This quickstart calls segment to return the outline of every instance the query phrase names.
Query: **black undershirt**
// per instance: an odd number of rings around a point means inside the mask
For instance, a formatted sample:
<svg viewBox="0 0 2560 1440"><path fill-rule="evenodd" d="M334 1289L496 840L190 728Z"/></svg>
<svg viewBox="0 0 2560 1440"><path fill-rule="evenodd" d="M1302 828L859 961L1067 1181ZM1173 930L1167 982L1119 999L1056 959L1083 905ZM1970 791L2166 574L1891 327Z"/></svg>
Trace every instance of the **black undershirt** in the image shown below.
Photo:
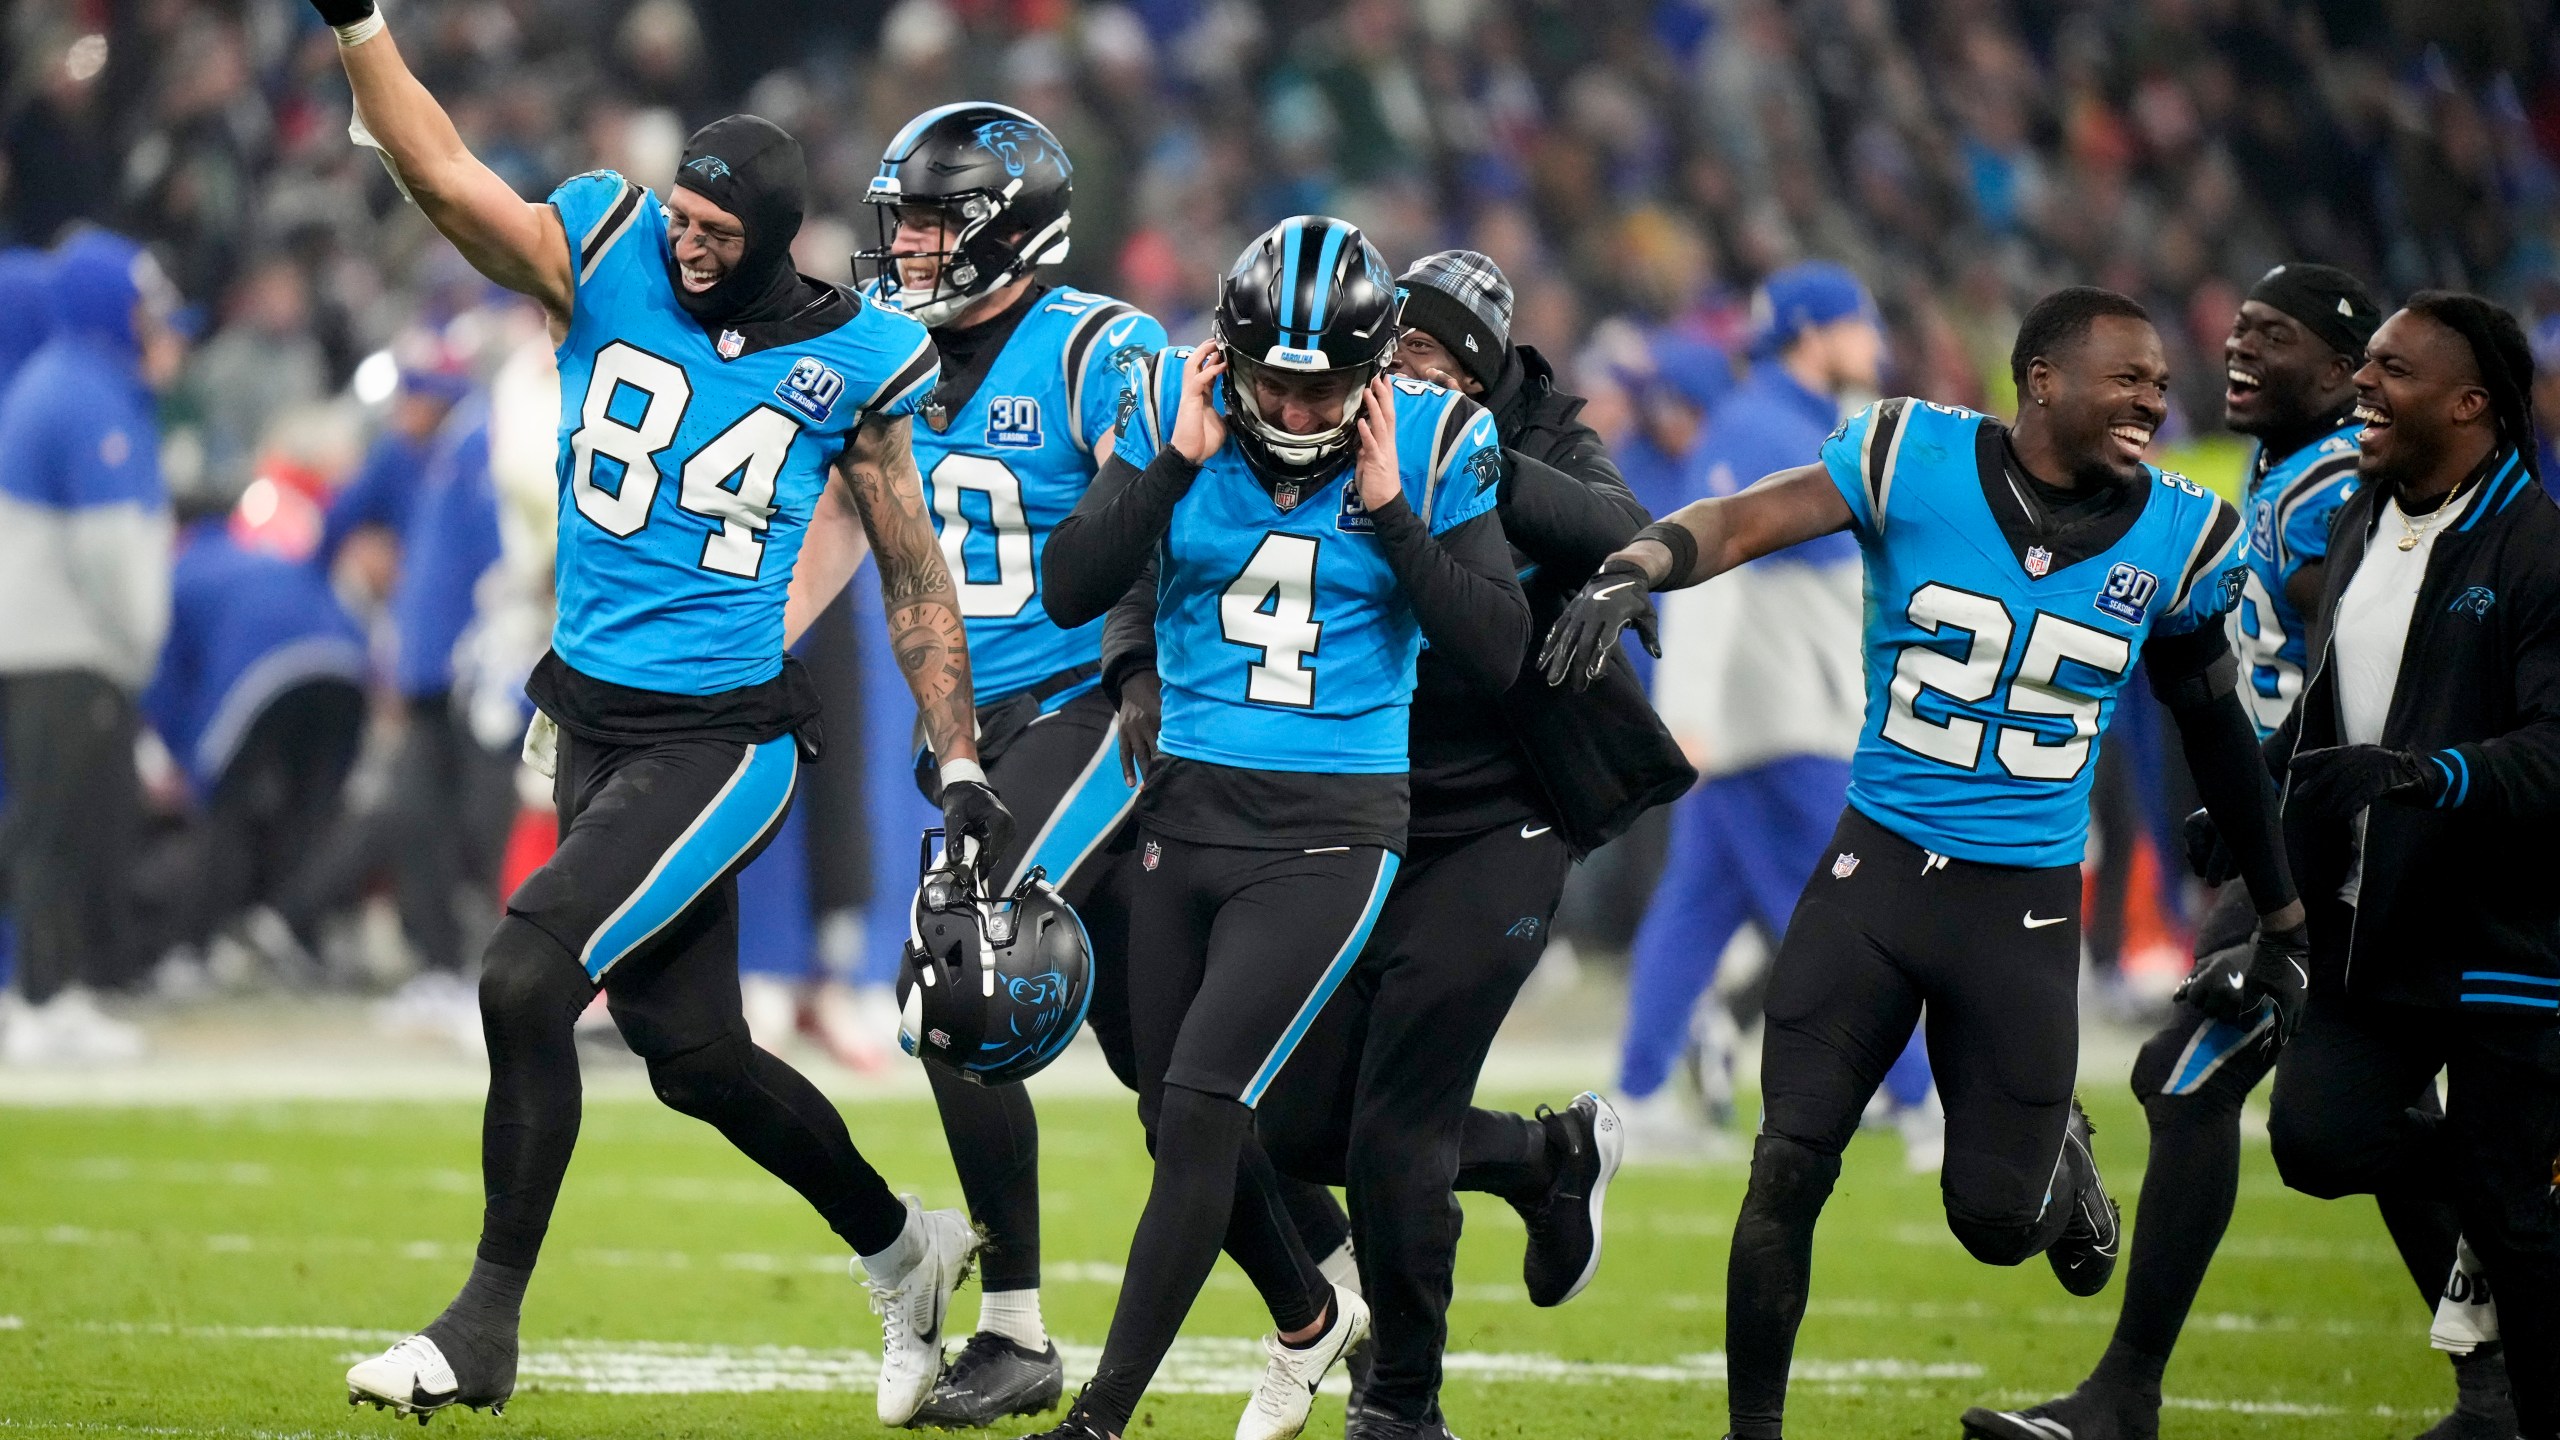
<svg viewBox="0 0 2560 1440"><path fill-rule="evenodd" d="M1036 302L1050 291L1047 285L1035 282L1011 305L994 317L973 326L939 326L930 331L941 365L941 379L919 412L929 427L940 434L950 423L949 417L967 406L1011 337Z"/></svg>

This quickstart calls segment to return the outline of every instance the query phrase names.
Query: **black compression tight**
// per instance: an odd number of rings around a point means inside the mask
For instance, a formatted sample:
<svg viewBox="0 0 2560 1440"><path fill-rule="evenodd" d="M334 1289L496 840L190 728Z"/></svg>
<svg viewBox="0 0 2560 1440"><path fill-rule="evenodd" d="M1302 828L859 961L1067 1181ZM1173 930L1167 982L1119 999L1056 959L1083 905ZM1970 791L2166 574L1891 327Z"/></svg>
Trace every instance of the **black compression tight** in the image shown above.
<svg viewBox="0 0 2560 1440"><path fill-rule="evenodd" d="M1240 1256L1274 1246L1295 1251L1294 1233L1258 1147L1248 1147L1253 1112L1237 1100L1169 1084L1164 1091L1155 1134L1155 1179L1136 1231L1102 1362L1078 1402L1079 1411L1111 1433L1122 1433L1224 1247ZM1293 1307L1266 1286L1263 1296L1281 1330L1300 1329L1322 1318L1330 1292L1317 1275ZM1239 1168L1250 1149L1259 1169L1239 1184ZM1249 1272L1287 1274L1290 1266L1252 1264Z"/></svg>
<svg viewBox="0 0 2560 1440"><path fill-rule="evenodd" d="M481 985L483 1024L490 1054L491 1083L484 1115L483 1164L486 1205L479 1255L492 1263L528 1270L534 1267L579 1129L583 1093L573 1026L595 992L584 971L562 946L522 917L509 915L491 938ZM732 1030L707 1043L648 1061L654 1090L671 1107L712 1124L752 1159L800 1192L858 1253L874 1253L893 1244L906 1222L904 1207L855 1148L838 1112L806 1079Z"/></svg>

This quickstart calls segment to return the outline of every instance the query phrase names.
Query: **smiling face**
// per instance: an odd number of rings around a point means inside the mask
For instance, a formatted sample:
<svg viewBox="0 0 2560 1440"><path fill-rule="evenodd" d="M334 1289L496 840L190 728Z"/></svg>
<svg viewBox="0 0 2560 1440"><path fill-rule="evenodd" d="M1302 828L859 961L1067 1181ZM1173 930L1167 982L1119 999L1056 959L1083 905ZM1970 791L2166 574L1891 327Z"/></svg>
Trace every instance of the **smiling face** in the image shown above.
<svg viewBox="0 0 2560 1440"><path fill-rule="evenodd" d="M676 260L679 282L688 293L701 294L711 291L741 263L747 245L743 222L735 215L688 188L671 186L666 203L670 244Z"/></svg>
<svg viewBox="0 0 2560 1440"><path fill-rule="evenodd" d="M2427 476L2462 428L2484 422L2490 403L2469 344L2456 331L2425 315L2403 309L2386 320L2368 344L2365 364L2355 373L2356 417L2365 427L2360 438L2358 472L2367 481L2402 488Z"/></svg>
<svg viewBox="0 0 2560 1440"><path fill-rule="evenodd" d="M2029 397L2044 409L2053 448L2076 483L2132 483L2141 479L2143 461L2153 437L2166 415L2169 371L2156 330L2150 323L2121 315L2099 315L2079 341L2033 361L2027 377Z"/></svg>
<svg viewBox="0 0 2560 1440"><path fill-rule="evenodd" d="M2352 392L2351 377L2355 364L2286 313L2264 302L2250 299L2242 303L2224 343L2226 426L2239 434L2261 436L2299 431L2338 409Z"/></svg>
<svg viewBox="0 0 2560 1440"><path fill-rule="evenodd" d="M1453 352L1430 334L1417 328L1408 327L1401 332L1391 369L1392 373L1441 385L1471 395L1482 394L1483 387L1464 371Z"/></svg>
<svg viewBox="0 0 2560 1440"><path fill-rule="evenodd" d="M903 290L929 294L936 289L943 269L945 254L960 243L962 222L946 205L908 204L894 208L894 231L888 247L898 285Z"/></svg>

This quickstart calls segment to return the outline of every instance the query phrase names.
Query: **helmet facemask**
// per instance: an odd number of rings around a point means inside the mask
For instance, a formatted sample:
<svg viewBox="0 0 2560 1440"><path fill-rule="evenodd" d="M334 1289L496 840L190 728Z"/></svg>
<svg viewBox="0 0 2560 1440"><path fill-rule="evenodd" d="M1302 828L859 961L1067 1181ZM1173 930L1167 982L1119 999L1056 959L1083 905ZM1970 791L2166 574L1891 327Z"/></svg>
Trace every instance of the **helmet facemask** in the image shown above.
<svg viewBox="0 0 2560 1440"><path fill-rule="evenodd" d="M1392 341L1371 360L1345 367L1325 366L1323 353L1274 347L1261 358L1248 356L1226 339L1222 327L1212 326L1229 362L1223 382L1230 420L1247 440L1249 456L1285 473L1302 475L1335 461L1356 445L1357 425L1370 382L1385 369L1395 353ZM1309 380L1339 377L1348 384L1339 421L1317 432L1301 433L1285 429L1276 417L1264 415L1256 396L1256 379L1280 376Z"/></svg>
<svg viewBox="0 0 2560 1440"><path fill-rule="evenodd" d="M855 262L876 267L865 291L930 328L947 324L983 296L1013 281L1036 265L1060 262L1068 254L1068 217L1062 214L1034 235L997 235L990 230L1004 216L1009 195L982 191L912 200L895 191L893 179L875 178L865 198L875 222L878 246L856 252ZM900 253L896 248L901 212L913 207L937 210L944 249ZM899 264L929 259L937 263L931 286L908 286Z"/></svg>

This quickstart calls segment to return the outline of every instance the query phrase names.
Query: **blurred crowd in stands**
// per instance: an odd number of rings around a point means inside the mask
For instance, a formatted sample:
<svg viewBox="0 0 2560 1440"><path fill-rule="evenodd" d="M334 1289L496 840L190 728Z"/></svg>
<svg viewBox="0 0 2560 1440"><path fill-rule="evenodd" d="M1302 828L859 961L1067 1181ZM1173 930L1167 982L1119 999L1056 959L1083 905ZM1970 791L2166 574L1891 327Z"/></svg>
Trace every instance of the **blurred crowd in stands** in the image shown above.
<svg viewBox="0 0 2560 1440"><path fill-rule="evenodd" d="M1453 244L1494 256L1518 289L1514 338L1552 357L1657 513L1704 492L1688 464L1708 410L1743 373L1756 282L1807 256L1843 261L1873 288L1887 330L1884 390L2005 412L2016 313L2060 283L2104 283L2150 305L2171 350L2178 404L2164 439L2203 480L2235 483L2245 451L2218 432L2222 335L2249 281L2291 257L2344 264L2392 296L2429 283L2483 290L2527 315L2546 375L2560 375L2560 17L2534 0L1132 0L406 0L386 12L399 44L478 154L531 199L572 173L607 166L662 187L691 128L734 109L767 115L802 138L818 198L796 250L803 270L841 280L873 233L860 196L888 136L930 104L989 96L1033 111L1064 137L1076 163L1074 247L1058 278L1126 296L1188 340L1241 242L1282 215L1321 210L1360 223L1396 265ZM0 242L0 526L94 501L35 493L6 437L78 393L79 379L25 362L110 278L63 261L101 227L147 247L110 349L150 399L139 407L172 509L174 572L123 581L174 596L156 660L99 672L144 746L147 820L41 869L130 857L139 889L79 975L46 975L45 988L204 987L241 974L423 975L400 993L467 1043L476 1031L460 977L515 855L539 854L541 809L515 793L516 684L545 635L551 432L539 321L473 277L355 144L332 38L299 0L17 0L0 23ZM799 918L775 941L775 974L880 975L893 949L917 802L886 739L765 863ZM863 685L875 620L832 627L848 723L903 737L896 685ZM1579 906L1586 940L1622 949L1651 882L1642 869ZM22 911L31 825L22 795L0 834ZM99 1014L78 1022L105 1052L131 1042ZM0 643L0 683L41 664ZM2560 434L2560 384L2544 384L2544 432Z"/></svg>

